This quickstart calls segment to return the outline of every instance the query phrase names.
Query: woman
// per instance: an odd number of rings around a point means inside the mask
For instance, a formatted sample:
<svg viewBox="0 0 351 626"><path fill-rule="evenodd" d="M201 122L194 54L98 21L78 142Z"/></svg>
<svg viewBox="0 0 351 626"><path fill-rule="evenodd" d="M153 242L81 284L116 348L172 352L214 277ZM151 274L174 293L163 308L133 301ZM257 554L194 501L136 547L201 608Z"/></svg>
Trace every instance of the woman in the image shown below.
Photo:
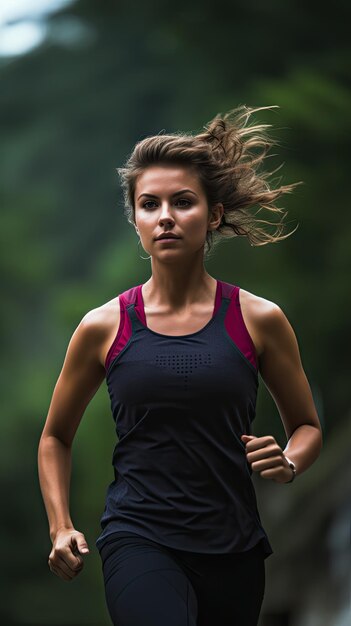
<svg viewBox="0 0 351 626"><path fill-rule="evenodd" d="M128 220L136 229L144 250L150 254L152 274L146 283L131 288L100 307L87 313L73 334L53 396L39 446L39 478L49 521L52 548L48 562L51 571L65 580L71 580L83 569L83 555L89 551L84 535L75 528L69 512L68 497L71 466L71 445L85 408L106 376L118 441L113 456L115 478L109 486L101 522L102 532L96 541L102 560L107 605L113 623L122 626L201 626L225 625L256 626L265 589L265 560L273 551L260 520L251 474L254 470L264 479L289 484L315 461L322 447L321 428L308 381L305 376L294 331L279 305L207 274L203 258L222 237L245 236L253 246L284 240L282 219L277 223L273 234L266 229L270 222L249 212L254 205L280 215L283 211L274 203L282 194L292 191L295 184L270 189L267 173L257 172L272 144L263 125L248 125L252 113L261 109L238 108L222 117L217 115L198 136L182 133L145 138L136 145L124 168L120 168ZM284 451L270 434L256 438L252 433L259 372L274 399L288 438Z"/></svg>

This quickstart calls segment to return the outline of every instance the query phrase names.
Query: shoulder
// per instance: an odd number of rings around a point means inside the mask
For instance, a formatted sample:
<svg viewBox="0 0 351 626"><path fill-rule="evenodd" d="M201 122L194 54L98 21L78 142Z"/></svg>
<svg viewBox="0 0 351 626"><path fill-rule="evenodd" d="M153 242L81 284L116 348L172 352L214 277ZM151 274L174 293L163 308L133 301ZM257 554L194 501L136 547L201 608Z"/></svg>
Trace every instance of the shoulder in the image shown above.
<svg viewBox="0 0 351 626"><path fill-rule="evenodd" d="M107 349L111 343L118 329L120 318L120 308L119 295L111 300L87 312L81 320L73 335L76 341L84 345L85 349L94 351L101 364L104 366Z"/></svg>
<svg viewBox="0 0 351 626"><path fill-rule="evenodd" d="M279 305L272 301L254 294L240 287L239 292L239 299L243 317L246 325L255 345L258 356L261 356L269 344L287 331L290 325L283 311Z"/></svg>
<svg viewBox="0 0 351 626"><path fill-rule="evenodd" d="M81 327L92 333L97 332L103 332L117 313L119 314L120 310L119 295L109 301L87 312L82 319L80 323Z"/></svg>
<svg viewBox="0 0 351 626"><path fill-rule="evenodd" d="M82 333L89 337L101 337L108 331L111 324L115 323L116 319L116 313L118 316L120 312L119 297L116 297L111 300L87 312L80 322L78 327Z"/></svg>

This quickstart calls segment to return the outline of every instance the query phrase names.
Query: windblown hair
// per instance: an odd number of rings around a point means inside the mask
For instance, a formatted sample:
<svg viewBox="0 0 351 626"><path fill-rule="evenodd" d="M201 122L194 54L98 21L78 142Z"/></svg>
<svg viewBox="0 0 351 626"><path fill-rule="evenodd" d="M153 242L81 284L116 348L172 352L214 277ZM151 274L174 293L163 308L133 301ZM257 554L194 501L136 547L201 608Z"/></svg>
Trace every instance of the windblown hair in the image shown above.
<svg viewBox="0 0 351 626"><path fill-rule="evenodd" d="M273 182L269 183L270 176L278 170L271 172L260 171L261 166L269 151L273 145L278 145L277 141L268 136L266 130L272 124L249 124L252 113L266 109L273 109L277 106L251 108L243 105L231 110L223 116L219 114L204 126L205 131L195 135L181 132L147 137L136 144L124 167L116 168L121 180L124 198L124 212L129 222L135 225L135 192L137 179L148 166L155 165L169 164L185 166L197 173L208 203L209 212L216 203L223 203L224 211L220 225L215 231L208 231L205 246L205 255L223 238L242 236L247 237L251 246L260 246L270 243L275 243L290 236L299 227L284 235L286 211L275 204L283 194L290 193L301 182L273 187ZM280 217L278 222L255 217L263 208ZM268 227L274 227L274 233L269 232Z"/></svg>

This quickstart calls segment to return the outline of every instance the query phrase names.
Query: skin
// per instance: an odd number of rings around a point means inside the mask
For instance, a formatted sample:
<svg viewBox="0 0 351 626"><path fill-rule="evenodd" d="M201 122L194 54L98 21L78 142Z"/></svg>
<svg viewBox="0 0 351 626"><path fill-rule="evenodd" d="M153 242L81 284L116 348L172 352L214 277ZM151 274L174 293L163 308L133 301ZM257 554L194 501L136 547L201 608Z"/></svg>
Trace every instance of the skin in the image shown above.
<svg viewBox="0 0 351 626"><path fill-rule="evenodd" d="M219 203L209 209L206 198L195 172L187 168L157 165L147 168L138 179L135 192L135 227L144 249L151 257L151 276L142 289L147 324L150 329L168 335L181 335L195 332L205 326L212 316L216 285L216 280L208 274L204 266L204 246L207 231L218 229L223 211L223 204ZM73 580L83 569L83 555L89 551L84 534L75 529L69 511L69 490L71 471L71 452L74 436L87 406L105 378L105 364L107 353L119 327L119 301L117 297L86 314L74 332L68 346L62 369L55 386L38 449L39 480L48 517L52 547L48 562L51 571L64 580ZM242 435L248 461L252 469L264 479L286 484L293 474L284 453L295 463L298 475L305 471L318 457L322 446L322 431L309 384L302 365L296 336L283 311L274 303L240 288L239 295L243 318L256 349L260 374L276 404L287 436L287 444L284 451L271 434L260 437ZM179 240L170 243L154 241L164 231L171 231L180 236ZM185 189L191 190L175 196L175 192ZM152 194L153 198L141 194Z"/></svg>

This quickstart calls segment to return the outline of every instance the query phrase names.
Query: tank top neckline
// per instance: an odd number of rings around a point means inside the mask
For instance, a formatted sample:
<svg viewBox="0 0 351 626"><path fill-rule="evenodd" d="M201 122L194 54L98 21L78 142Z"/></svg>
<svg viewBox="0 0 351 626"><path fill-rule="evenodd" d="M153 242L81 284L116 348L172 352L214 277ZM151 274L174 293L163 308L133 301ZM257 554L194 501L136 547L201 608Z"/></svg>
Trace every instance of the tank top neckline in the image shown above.
<svg viewBox="0 0 351 626"><path fill-rule="evenodd" d="M146 323L145 323L138 318L144 329L153 334L154 335L170 339L181 339L195 336L205 331L213 323L217 316L220 310L220 305L222 301L222 288L220 280L216 279L216 288L215 297L212 316L205 326L198 330L193 333L182 335L167 335L156 332L149 328ZM142 309L145 322L146 319L143 296L142 295L142 288L143 284L140 284L138 290L138 304L140 309ZM219 301L219 304L216 311L216 306Z"/></svg>

